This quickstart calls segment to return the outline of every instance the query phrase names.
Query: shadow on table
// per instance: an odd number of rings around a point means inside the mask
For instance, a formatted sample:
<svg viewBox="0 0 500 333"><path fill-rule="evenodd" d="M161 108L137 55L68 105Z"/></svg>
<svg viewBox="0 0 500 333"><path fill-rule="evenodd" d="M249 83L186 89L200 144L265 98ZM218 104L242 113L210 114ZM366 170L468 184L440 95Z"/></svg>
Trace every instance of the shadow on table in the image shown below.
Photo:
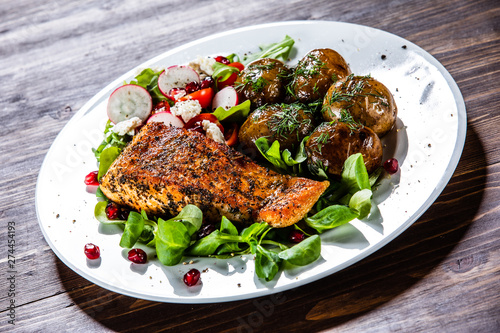
<svg viewBox="0 0 500 333"><path fill-rule="evenodd" d="M142 300L117 294L90 283L73 272L58 260L57 265L61 280L74 303L88 315L110 329L117 331L158 330L219 332L236 330L240 332L277 331L318 331L339 326L359 317L394 299L420 281L445 260L464 236L481 203L485 186L486 160L482 145L473 127L469 124L466 146L463 155L474 159L474 170L467 170L463 160L459 164L460 175L454 176L439 198L418 221L388 245L365 259L337 273L307 285L277 294L250 300L213 304L169 304ZM456 260L443 265L452 268Z"/></svg>

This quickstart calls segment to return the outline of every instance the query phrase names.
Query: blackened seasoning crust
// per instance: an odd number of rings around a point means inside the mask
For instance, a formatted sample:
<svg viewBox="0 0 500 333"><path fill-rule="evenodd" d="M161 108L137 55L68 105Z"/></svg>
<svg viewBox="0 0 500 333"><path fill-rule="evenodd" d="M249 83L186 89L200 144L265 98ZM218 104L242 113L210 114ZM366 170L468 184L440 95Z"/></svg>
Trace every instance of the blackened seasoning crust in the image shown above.
<svg viewBox="0 0 500 333"><path fill-rule="evenodd" d="M203 211L205 219L210 222L219 222L223 215L235 222L247 224L264 221L275 227L284 227L294 224L304 217L330 183L278 174L255 163L247 157L223 144L218 143L197 132L153 122L143 127L112 165L102 179L100 187L105 195L114 202L139 210L143 209L149 214L164 216L177 215L186 204L194 204Z"/></svg>

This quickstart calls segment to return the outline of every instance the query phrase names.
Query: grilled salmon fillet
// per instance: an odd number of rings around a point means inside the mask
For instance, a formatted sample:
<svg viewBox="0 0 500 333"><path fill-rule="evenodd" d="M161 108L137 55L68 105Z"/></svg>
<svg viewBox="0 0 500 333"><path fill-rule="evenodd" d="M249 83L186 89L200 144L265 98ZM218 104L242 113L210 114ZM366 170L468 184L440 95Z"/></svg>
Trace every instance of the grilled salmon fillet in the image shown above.
<svg viewBox="0 0 500 333"><path fill-rule="evenodd" d="M113 163L101 181L100 187L102 191L110 200L137 210L143 209L149 214L163 216L177 215L186 204L194 204L202 210L206 221L218 222L223 215L232 221L247 225L251 223L264 221L274 227L285 227L296 223L306 215L329 185L327 181L320 182L304 178L281 175L257 164L244 155L224 144L218 143L197 132L166 125L162 123L153 122L145 125Z"/></svg>

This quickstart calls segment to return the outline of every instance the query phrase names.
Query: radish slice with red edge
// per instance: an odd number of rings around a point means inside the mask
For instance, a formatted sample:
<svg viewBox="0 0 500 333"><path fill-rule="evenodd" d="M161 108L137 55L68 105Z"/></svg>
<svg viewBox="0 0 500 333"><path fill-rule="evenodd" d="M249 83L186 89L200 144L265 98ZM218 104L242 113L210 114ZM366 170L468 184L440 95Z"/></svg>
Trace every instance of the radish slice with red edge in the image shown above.
<svg viewBox="0 0 500 333"><path fill-rule="evenodd" d="M146 89L140 86L132 84L127 84L116 89L110 96L108 101L107 110L108 117L114 124L136 117L140 118L144 122L150 116L153 105L152 97Z"/></svg>
<svg viewBox="0 0 500 333"><path fill-rule="evenodd" d="M212 101L212 110L215 111L218 107L222 107L226 110L228 110L232 107L238 105L238 95L234 87L229 86L222 89L218 92L215 95Z"/></svg>
<svg viewBox="0 0 500 333"><path fill-rule="evenodd" d="M147 122L149 123L152 122L163 122L166 126L184 127L184 122L178 117L169 112L158 112L160 113L156 113L149 118Z"/></svg>
<svg viewBox="0 0 500 333"><path fill-rule="evenodd" d="M158 87L162 94L171 100L175 100L175 97L170 94L171 90L174 88L185 88L188 83L193 82L200 83L200 79L199 75L196 71L191 68L187 66L171 66L165 70L159 75L158 80Z"/></svg>

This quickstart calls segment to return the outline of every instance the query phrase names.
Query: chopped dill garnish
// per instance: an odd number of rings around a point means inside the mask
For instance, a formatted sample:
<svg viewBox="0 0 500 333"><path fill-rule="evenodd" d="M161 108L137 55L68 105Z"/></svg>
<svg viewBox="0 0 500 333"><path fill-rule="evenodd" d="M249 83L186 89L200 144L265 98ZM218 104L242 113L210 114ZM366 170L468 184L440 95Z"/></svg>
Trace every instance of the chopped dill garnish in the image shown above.
<svg viewBox="0 0 500 333"><path fill-rule="evenodd" d="M295 76L301 76L305 77L306 76L310 77L318 75L320 72L320 70L326 66L326 63L322 61L317 57L315 55L309 54L308 54L306 59L299 61L298 65L295 72Z"/></svg>
<svg viewBox="0 0 500 333"><path fill-rule="evenodd" d="M268 70L272 70L276 65L274 62L269 64L264 64L262 65L258 64L250 65L247 69L242 81L235 89L240 90L246 87L250 86L253 91L257 92L261 92L265 86L269 84L269 81L265 79L262 75L264 71Z"/></svg>
<svg viewBox="0 0 500 333"><path fill-rule="evenodd" d="M265 78L261 76L258 79L251 82L252 89L257 92L259 92L263 90L265 86L270 82L265 79Z"/></svg>
<svg viewBox="0 0 500 333"><path fill-rule="evenodd" d="M342 109L340 113L340 120L341 122L350 123L354 122L354 120L351 114L346 109Z"/></svg>
<svg viewBox="0 0 500 333"><path fill-rule="evenodd" d="M351 130L351 134L352 134L352 130L353 131L360 128L364 128L364 125L359 122L355 121L350 112L349 113L346 109L342 109L340 113L340 122L342 122L346 124L349 128Z"/></svg>
<svg viewBox="0 0 500 333"><path fill-rule="evenodd" d="M321 133L319 136L314 138L314 144L316 144L316 147L313 149L315 150L320 153L321 153L321 150L324 144L326 144L330 138L329 134L327 133Z"/></svg>
<svg viewBox="0 0 500 333"><path fill-rule="evenodd" d="M270 125L269 128L279 136L285 137L290 134L294 131L300 126L304 124L310 124L310 119L300 119L299 115L299 111L304 109L306 107L302 104L298 103L291 104L284 104L273 106L271 106L277 110L271 117L269 121Z"/></svg>
<svg viewBox="0 0 500 333"><path fill-rule="evenodd" d="M332 104L336 102L349 102L353 101L350 105L345 107L346 110L354 105L353 98L372 96L381 100L380 104L384 106L390 106L386 103L386 99L381 93L377 91L373 92L368 92L362 93L366 88L370 88L366 80L371 77L370 75L359 77L355 77L354 74L350 74L341 85L340 90L337 86L337 91L332 92L329 97L329 103Z"/></svg>

